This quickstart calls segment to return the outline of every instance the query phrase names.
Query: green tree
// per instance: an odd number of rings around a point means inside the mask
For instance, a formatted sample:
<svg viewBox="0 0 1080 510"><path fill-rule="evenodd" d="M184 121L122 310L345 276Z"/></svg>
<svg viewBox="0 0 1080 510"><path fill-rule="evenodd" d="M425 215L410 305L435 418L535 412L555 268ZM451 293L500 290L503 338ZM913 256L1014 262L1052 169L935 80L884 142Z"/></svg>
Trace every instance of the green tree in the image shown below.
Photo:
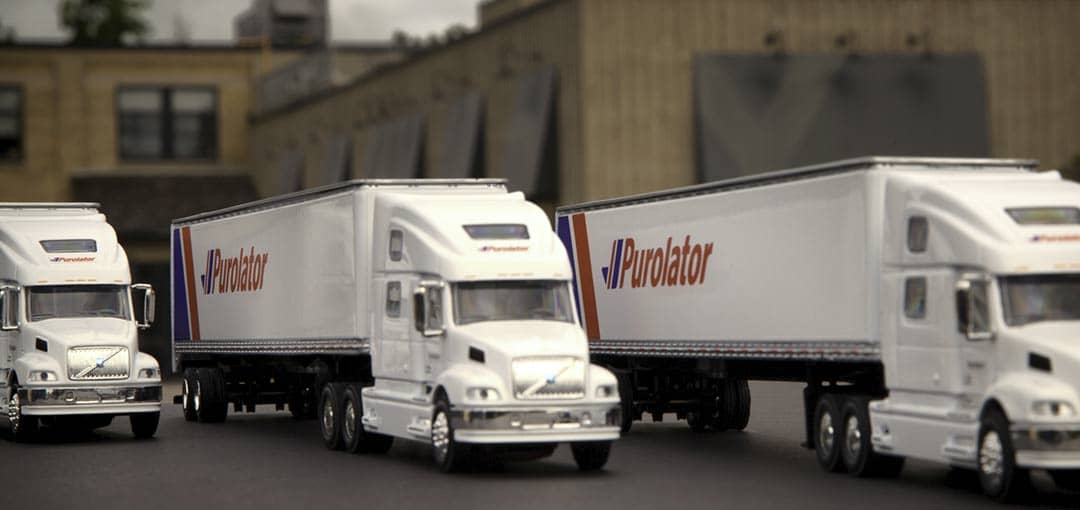
<svg viewBox="0 0 1080 510"><path fill-rule="evenodd" d="M149 0L63 0L59 6L61 26L71 34L70 44L76 46L121 46L143 41L150 31L150 26L142 16L149 5Z"/></svg>

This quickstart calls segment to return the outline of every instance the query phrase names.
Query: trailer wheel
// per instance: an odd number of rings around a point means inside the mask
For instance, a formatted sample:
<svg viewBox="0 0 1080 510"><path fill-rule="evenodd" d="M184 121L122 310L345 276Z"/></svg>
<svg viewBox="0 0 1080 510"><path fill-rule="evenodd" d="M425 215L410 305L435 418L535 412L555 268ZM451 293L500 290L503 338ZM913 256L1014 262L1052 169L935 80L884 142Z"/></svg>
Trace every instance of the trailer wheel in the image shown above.
<svg viewBox="0 0 1080 510"><path fill-rule="evenodd" d="M183 370L182 383L182 390L181 403L183 411L183 415L186 421L196 421L198 417L195 407L194 398L194 389L196 385L196 381L197 377L195 368L186 368Z"/></svg>
<svg viewBox="0 0 1080 510"><path fill-rule="evenodd" d="M7 414L10 436L13 441L18 442L27 442L33 439L37 432L39 422L37 416L27 416L22 413L22 403L18 393L18 383L13 383L10 388L7 410Z"/></svg>
<svg viewBox="0 0 1080 510"><path fill-rule="evenodd" d="M196 368L196 374L194 398L194 407L199 423L218 423L226 420L228 403L225 394L224 376L219 368Z"/></svg>
<svg viewBox="0 0 1080 510"><path fill-rule="evenodd" d="M868 399L861 397L846 398L842 406L843 424L840 443L841 447L841 455L845 469L855 477L890 477L898 475L903 468L904 458L896 456L884 455L874 452L871 439L872 434L868 410Z"/></svg>
<svg viewBox="0 0 1080 510"><path fill-rule="evenodd" d="M820 396L815 407L814 420L814 445L817 459L820 466L827 471L832 472L842 471L844 467L840 457L840 443L841 439L840 432L841 416L836 396L829 394L825 394Z"/></svg>
<svg viewBox="0 0 1080 510"><path fill-rule="evenodd" d="M748 382L744 379L736 379L729 382L733 389L731 393L735 395L734 409L731 420L729 424L731 429L741 431L745 429L749 423L751 407L751 396Z"/></svg>
<svg viewBox="0 0 1080 510"><path fill-rule="evenodd" d="M361 388L357 385L348 385L344 393L342 423L342 439L346 450L353 453L369 453L380 454L388 452L393 443L393 437L364 430L362 419L363 408L362 403Z"/></svg>
<svg viewBox="0 0 1080 510"><path fill-rule="evenodd" d="M136 439L148 439L154 436L158 428L160 417L160 412L153 412L151 413L139 413L131 414L129 418L132 432Z"/></svg>
<svg viewBox="0 0 1080 510"><path fill-rule="evenodd" d="M1015 465L1015 456L1007 419L999 410L992 409L981 418L978 445L978 475L984 494L1000 502L1009 502L1021 500L1030 492L1031 486L1030 472Z"/></svg>
<svg viewBox="0 0 1080 510"><path fill-rule="evenodd" d="M738 408L738 397L737 388L732 380L725 379L720 382L719 389L719 396L717 402L718 408L714 416L712 425L715 430L722 432L734 427L736 423Z"/></svg>
<svg viewBox="0 0 1080 510"><path fill-rule="evenodd" d="M431 439L433 450L433 458L443 472L458 472L464 470L469 464L467 447L456 442L453 426L450 416L450 406L445 396L440 396L436 401L433 413L431 432Z"/></svg>
<svg viewBox="0 0 1080 510"><path fill-rule="evenodd" d="M570 444L573 457L580 471L594 471L602 469L608 460L612 443L608 441L600 442L575 442Z"/></svg>
<svg viewBox="0 0 1080 510"><path fill-rule="evenodd" d="M320 396L318 411L321 434L327 448L333 450L341 450L344 446L342 428L343 421L342 416L343 385L339 383L329 383L323 386Z"/></svg>

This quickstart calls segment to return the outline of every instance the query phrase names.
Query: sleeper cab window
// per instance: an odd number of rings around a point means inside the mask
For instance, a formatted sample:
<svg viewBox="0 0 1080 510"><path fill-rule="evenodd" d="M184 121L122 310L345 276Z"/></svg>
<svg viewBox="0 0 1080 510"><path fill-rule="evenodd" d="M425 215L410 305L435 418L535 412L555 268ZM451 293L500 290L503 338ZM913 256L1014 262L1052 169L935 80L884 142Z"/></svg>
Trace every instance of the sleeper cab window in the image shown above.
<svg viewBox="0 0 1080 510"><path fill-rule="evenodd" d="M922 216L914 216L909 218L907 229L907 248L912 253L922 253L926 251L928 239L928 225L927 218Z"/></svg>
<svg viewBox="0 0 1080 510"><path fill-rule="evenodd" d="M916 319L923 319L926 315L927 285L927 279L924 277L910 277L905 280L904 307L904 313L907 318Z"/></svg>
<svg viewBox="0 0 1080 510"><path fill-rule="evenodd" d="M392 261L399 261L402 259L403 245L403 231L394 229L390 231L389 244L389 256Z"/></svg>
<svg viewBox="0 0 1080 510"><path fill-rule="evenodd" d="M387 282L386 303L386 316L394 318L400 317L401 313L401 282L397 281Z"/></svg>

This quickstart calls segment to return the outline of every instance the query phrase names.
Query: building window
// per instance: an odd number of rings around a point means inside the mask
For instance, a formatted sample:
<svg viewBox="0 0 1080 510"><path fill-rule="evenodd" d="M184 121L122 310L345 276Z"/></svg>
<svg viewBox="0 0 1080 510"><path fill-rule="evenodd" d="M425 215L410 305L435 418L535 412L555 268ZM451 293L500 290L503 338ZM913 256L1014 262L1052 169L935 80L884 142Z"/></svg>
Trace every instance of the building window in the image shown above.
<svg viewBox="0 0 1080 510"><path fill-rule="evenodd" d="M117 112L119 123L120 157L124 160L209 160L217 157L217 91L209 87L141 87L123 87L118 91Z"/></svg>
<svg viewBox="0 0 1080 510"><path fill-rule="evenodd" d="M0 85L0 163L9 162L18 162L22 160L23 154L22 91L19 86L9 85Z"/></svg>

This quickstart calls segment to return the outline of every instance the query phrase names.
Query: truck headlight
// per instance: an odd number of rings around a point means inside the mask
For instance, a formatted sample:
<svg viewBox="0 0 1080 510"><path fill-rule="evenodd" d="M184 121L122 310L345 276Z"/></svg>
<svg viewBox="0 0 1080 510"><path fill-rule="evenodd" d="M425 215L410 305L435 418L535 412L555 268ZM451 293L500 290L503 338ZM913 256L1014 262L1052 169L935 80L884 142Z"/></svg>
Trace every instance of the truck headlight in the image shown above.
<svg viewBox="0 0 1080 510"><path fill-rule="evenodd" d="M145 368L139 370L138 375L138 379L158 379L160 376L160 371L156 368Z"/></svg>
<svg viewBox="0 0 1080 510"><path fill-rule="evenodd" d="M474 387L472 388L468 388L466 392L466 400L473 401L495 401L500 400L501 397L499 393L495 388L485 387Z"/></svg>
<svg viewBox="0 0 1080 510"><path fill-rule="evenodd" d="M613 396L617 395L617 389L615 385L601 385L596 388L595 395L596 398L604 399L613 397Z"/></svg>
<svg viewBox="0 0 1080 510"><path fill-rule="evenodd" d="M1033 401L1032 408L1032 413L1037 416L1055 417L1064 418L1072 417L1076 416L1076 410L1069 402L1054 400Z"/></svg>
<svg viewBox="0 0 1080 510"><path fill-rule="evenodd" d="M44 370L37 371L29 371L29 382L42 382L57 381L58 378L55 372Z"/></svg>

